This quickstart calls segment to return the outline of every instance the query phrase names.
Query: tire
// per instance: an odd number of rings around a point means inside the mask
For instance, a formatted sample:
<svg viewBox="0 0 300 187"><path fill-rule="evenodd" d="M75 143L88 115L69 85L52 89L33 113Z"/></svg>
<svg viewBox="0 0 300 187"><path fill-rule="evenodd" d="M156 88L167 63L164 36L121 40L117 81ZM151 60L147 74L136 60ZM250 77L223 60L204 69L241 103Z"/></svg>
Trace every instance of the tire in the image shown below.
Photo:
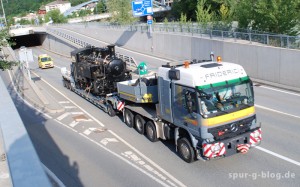
<svg viewBox="0 0 300 187"><path fill-rule="evenodd" d="M111 104L109 103L108 102L107 111L107 112L110 117L114 117L116 114L116 113Z"/></svg>
<svg viewBox="0 0 300 187"><path fill-rule="evenodd" d="M153 122L152 121L148 121L146 124L146 135L148 139L152 142L154 142L158 141L156 130L156 128Z"/></svg>
<svg viewBox="0 0 300 187"><path fill-rule="evenodd" d="M63 86L66 87L67 87L67 83L66 80L63 79Z"/></svg>
<svg viewBox="0 0 300 187"><path fill-rule="evenodd" d="M144 131L145 121L143 117L139 115L136 115L135 118L135 127L136 131L140 134L144 134Z"/></svg>
<svg viewBox="0 0 300 187"><path fill-rule="evenodd" d="M130 110L129 109L125 109L124 113L125 123L128 127L132 128L134 123L134 116Z"/></svg>
<svg viewBox="0 0 300 187"><path fill-rule="evenodd" d="M185 161L185 162L190 163L194 161L195 161L195 152L188 139L184 137L182 139L181 137L178 141L177 147L179 152L180 157Z"/></svg>

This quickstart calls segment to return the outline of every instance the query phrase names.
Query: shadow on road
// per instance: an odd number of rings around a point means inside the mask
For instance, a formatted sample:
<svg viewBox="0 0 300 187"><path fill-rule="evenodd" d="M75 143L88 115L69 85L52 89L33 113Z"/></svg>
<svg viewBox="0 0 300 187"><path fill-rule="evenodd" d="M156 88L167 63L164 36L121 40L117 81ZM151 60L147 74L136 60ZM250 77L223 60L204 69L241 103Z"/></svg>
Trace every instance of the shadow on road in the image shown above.
<svg viewBox="0 0 300 187"><path fill-rule="evenodd" d="M7 88L12 98L27 131L30 138L39 157L41 162L61 180L65 186L79 187L83 186L78 174L79 174L79 169L78 164L75 160L71 162L68 156L63 153L49 133L47 129L46 122L49 120L35 110L29 107L23 100L18 97L14 91L12 84L10 83ZM13 145L18 146L22 145L22 137ZM5 82L7 83L8 81L7 77ZM2 74L3 81L5 79Z"/></svg>

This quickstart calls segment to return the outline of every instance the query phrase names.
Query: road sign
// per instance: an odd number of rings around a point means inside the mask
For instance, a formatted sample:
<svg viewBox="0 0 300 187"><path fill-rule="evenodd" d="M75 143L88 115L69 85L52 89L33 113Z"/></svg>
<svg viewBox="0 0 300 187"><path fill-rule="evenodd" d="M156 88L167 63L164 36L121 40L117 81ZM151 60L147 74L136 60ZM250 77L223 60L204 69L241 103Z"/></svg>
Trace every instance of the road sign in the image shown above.
<svg viewBox="0 0 300 187"><path fill-rule="evenodd" d="M132 6L133 16L141 16L152 15L153 13L153 9L152 0L134 0L136 1L132 1Z"/></svg>
<svg viewBox="0 0 300 187"><path fill-rule="evenodd" d="M30 62L28 63L34 62L33 57L32 49L22 48L19 50L19 60L22 62Z"/></svg>
<svg viewBox="0 0 300 187"><path fill-rule="evenodd" d="M147 20L147 24L150 25L154 22L151 20Z"/></svg>

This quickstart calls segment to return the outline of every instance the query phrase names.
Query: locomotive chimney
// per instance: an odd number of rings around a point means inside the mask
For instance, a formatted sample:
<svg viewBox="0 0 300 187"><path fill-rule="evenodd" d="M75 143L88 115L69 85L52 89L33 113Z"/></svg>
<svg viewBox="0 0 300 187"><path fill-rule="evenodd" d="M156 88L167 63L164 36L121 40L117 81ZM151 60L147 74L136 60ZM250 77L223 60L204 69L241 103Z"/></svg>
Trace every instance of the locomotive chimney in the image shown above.
<svg viewBox="0 0 300 187"><path fill-rule="evenodd" d="M115 58L115 45L110 45L106 46L108 47L110 57L113 58Z"/></svg>

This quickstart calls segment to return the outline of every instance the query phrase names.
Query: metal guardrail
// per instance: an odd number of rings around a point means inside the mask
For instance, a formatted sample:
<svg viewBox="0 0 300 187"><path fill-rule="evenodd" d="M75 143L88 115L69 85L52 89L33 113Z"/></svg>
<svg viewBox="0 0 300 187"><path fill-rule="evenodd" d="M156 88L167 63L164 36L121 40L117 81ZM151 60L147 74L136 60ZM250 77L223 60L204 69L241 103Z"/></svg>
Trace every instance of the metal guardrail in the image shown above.
<svg viewBox="0 0 300 187"><path fill-rule="evenodd" d="M138 65L136 63L135 59L132 57L130 57L126 55L121 54L117 52L116 55L117 57L121 59L125 62L126 62L127 66L129 66L129 68L134 69L136 69Z"/></svg>
<svg viewBox="0 0 300 187"><path fill-rule="evenodd" d="M162 24L158 23L151 26L152 32L174 33L194 36L205 37L211 39L226 40L230 40L249 43L252 44L260 44L277 47L292 49L296 49L300 50L300 36L276 35L276 34L245 32L238 32L234 30L230 30L228 31L211 29L203 28L195 24L175 24L177 23L171 24ZM99 23L97 27L104 27L110 29L117 29L129 31L134 31L149 32L150 27L144 24L134 25L116 25Z"/></svg>
<svg viewBox="0 0 300 187"><path fill-rule="evenodd" d="M79 46L84 47L88 46L92 46L93 45L89 43L81 40L77 38L62 32L54 29L48 28L47 27L47 32L49 32L53 34L63 38ZM128 66L133 69L136 68L137 68L137 66L136 62L134 58L117 52L116 55L117 57L121 59L125 62L126 62L127 66Z"/></svg>

